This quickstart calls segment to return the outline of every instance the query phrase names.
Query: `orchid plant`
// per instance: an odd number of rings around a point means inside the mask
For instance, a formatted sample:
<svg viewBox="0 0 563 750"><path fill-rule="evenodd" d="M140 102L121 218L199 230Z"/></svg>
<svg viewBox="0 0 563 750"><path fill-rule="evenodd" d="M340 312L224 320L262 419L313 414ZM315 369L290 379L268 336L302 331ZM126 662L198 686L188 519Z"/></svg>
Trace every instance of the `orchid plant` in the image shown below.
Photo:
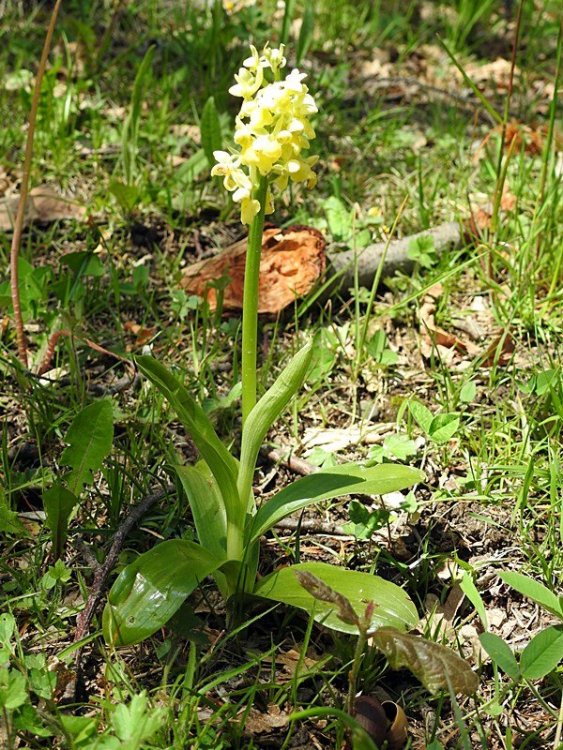
<svg viewBox="0 0 563 750"><path fill-rule="evenodd" d="M283 518L312 504L349 494L379 495L408 488L423 478L422 472L404 465L384 464L368 467L356 464L345 464L302 477L258 507L253 494L253 482L258 454L268 432L304 382L316 347L312 340L295 355L266 393L257 401L257 330L258 286L264 215L273 211L274 196L285 189L289 181L305 183L310 189L317 183L313 167L318 157L305 155L315 134L310 118L318 109L304 82L305 75L296 69L284 76L286 65L283 46L275 50L267 46L260 55L253 46L229 92L242 99L234 136L235 147L229 152L217 151L212 174L223 177L225 187L240 205L242 223L250 226L245 272L242 338L242 426L240 456L234 456L221 441L206 414L180 381L152 356L137 357L138 368L167 399L198 449L202 459L195 465L175 467L191 508L198 542L178 538L164 541L139 557L121 571L110 592L104 614L104 635L109 644L124 645L140 642L158 630L178 611L190 594L210 574L228 603L252 596L289 604L306 610L328 627L356 634L369 602L370 622L363 625L367 633L387 626L402 632L414 626L418 619L414 604L400 587L373 574L347 570L321 562L300 564L280 569L258 580L260 539ZM321 581L326 590L335 591L335 597L318 597L314 588L303 586L304 575ZM338 603L344 595L355 615L342 618Z"/></svg>

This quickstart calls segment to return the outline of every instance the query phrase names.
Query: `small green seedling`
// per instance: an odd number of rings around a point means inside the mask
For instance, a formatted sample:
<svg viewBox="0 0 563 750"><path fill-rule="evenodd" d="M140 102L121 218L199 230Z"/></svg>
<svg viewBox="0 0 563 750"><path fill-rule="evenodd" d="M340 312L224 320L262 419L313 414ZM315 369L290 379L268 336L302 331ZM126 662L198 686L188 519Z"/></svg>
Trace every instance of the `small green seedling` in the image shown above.
<svg viewBox="0 0 563 750"><path fill-rule="evenodd" d="M66 539L70 516L77 505L83 488L93 482L93 474L101 468L104 459L111 450L113 438L113 406L110 399L100 399L81 410L75 417L65 437L67 445L60 459L61 465L70 467L69 471L57 482L43 493L43 501L53 545L53 554L57 558L61 555Z"/></svg>
<svg viewBox="0 0 563 750"><path fill-rule="evenodd" d="M441 412L435 415L423 404L415 399L408 401L408 408L410 414L429 439L438 444L444 444L454 437L460 426L460 419L458 415L454 413L447 413Z"/></svg>
<svg viewBox="0 0 563 750"><path fill-rule="evenodd" d="M518 661L508 644L500 637L492 633L483 633L480 637L481 644L496 665L517 684L523 680L538 680L545 677L556 669L563 659L563 597L559 597L542 584L521 573L507 571L500 574L502 580L524 596L531 599L560 620L561 624L548 626L535 635L521 653Z"/></svg>

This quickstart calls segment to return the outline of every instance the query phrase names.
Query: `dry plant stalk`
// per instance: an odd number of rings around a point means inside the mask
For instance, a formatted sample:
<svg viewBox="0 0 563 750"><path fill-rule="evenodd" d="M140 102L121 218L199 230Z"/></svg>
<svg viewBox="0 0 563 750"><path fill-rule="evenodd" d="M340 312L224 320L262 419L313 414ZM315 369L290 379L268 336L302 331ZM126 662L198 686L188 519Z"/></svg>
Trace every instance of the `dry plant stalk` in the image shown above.
<svg viewBox="0 0 563 750"><path fill-rule="evenodd" d="M27 347L20 301L18 262L25 216L26 204L29 191L30 176L33 153L33 146L37 115L42 83L58 14L62 0L56 0L51 16L44 43L34 87L25 150L20 197L13 232L10 255L10 273L11 295L15 321L18 356L25 368L28 364Z"/></svg>

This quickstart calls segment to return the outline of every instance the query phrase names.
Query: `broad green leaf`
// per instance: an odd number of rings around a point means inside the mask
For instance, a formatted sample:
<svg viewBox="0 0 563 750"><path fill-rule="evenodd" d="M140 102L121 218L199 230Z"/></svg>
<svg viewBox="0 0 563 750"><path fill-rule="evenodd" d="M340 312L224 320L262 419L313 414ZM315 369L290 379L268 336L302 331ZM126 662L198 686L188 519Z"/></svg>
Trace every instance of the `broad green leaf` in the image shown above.
<svg viewBox="0 0 563 750"><path fill-rule="evenodd" d="M434 416L426 406L417 400L411 400L408 404L408 408L411 415L425 434L430 435L430 429Z"/></svg>
<svg viewBox="0 0 563 750"><path fill-rule="evenodd" d="M10 612L6 612L0 615L0 668L10 661L14 648L11 642L13 634L16 630L16 622L14 617Z"/></svg>
<svg viewBox="0 0 563 750"><path fill-rule="evenodd" d="M103 276L106 272L106 268L98 255L91 251L76 252L68 253L61 257L60 264L69 267L77 277L90 276L98 277Z"/></svg>
<svg viewBox="0 0 563 750"><path fill-rule="evenodd" d="M117 179L110 180L109 191L116 199L121 209L127 213L131 212L140 199L142 194L140 188L135 185L126 183Z"/></svg>
<svg viewBox="0 0 563 750"><path fill-rule="evenodd" d="M176 470L188 499L192 513L199 541L205 548L218 557L225 557L226 551L227 519L222 497L216 481L204 461L200 461L196 466L177 466Z"/></svg>
<svg viewBox="0 0 563 750"><path fill-rule="evenodd" d="M444 443L451 439L459 429L460 423L460 418L455 414L437 414L432 420L429 430L429 435L434 442L439 443Z"/></svg>
<svg viewBox="0 0 563 750"><path fill-rule="evenodd" d="M514 681L518 681L521 675L517 661L510 647L501 637L489 632L484 632L479 637L481 644L494 663Z"/></svg>
<svg viewBox="0 0 563 750"><path fill-rule="evenodd" d="M115 646L130 645L144 640L166 624L200 582L217 569L224 561L197 544L186 540L177 539L164 542L143 554L121 572L111 588L103 615L103 630L106 641Z"/></svg>
<svg viewBox="0 0 563 750"><path fill-rule="evenodd" d="M163 366L151 356L138 356L135 360L140 370L162 393L176 412L214 476L224 500L226 512L229 518L237 518L246 511L246 507L241 508L236 483L238 468L237 462L221 442L206 414L190 395L186 388Z"/></svg>
<svg viewBox="0 0 563 750"><path fill-rule="evenodd" d="M521 573L510 571L503 571L498 576L507 584L523 595L531 599L551 613L563 619L563 604L558 597L543 584Z"/></svg>
<svg viewBox="0 0 563 750"><path fill-rule="evenodd" d="M213 152L222 149L222 137L221 126L219 117L213 96L209 96L203 108L200 121L201 145L203 149L210 167L213 167L215 163Z"/></svg>
<svg viewBox="0 0 563 750"><path fill-rule="evenodd" d="M322 470L298 480L281 491L259 509L251 524L250 540L255 541L284 517L311 504L349 494L381 495L404 489L424 480L424 474L419 470L397 464L382 464L370 467L365 467L353 464L345 464L325 470Z"/></svg>
<svg viewBox="0 0 563 750"><path fill-rule="evenodd" d="M46 515L47 525L51 532L51 536L53 547L53 553L55 558L59 558L62 552L67 536L68 524L71 513L78 502L76 495L60 484L56 484L43 493L43 502Z"/></svg>
<svg viewBox="0 0 563 750"><path fill-rule="evenodd" d="M61 465L71 466L71 473L64 479L69 491L78 497L83 486L93 482L93 473L101 468L103 460L110 452L113 439L113 411L111 399L101 399L87 406L76 415L65 437L67 445L61 457Z"/></svg>
<svg viewBox="0 0 563 750"><path fill-rule="evenodd" d="M471 695L476 691L479 684L478 676L473 672L469 664L456 653L450 649L421 637L399 631L392 627L384 627L375 632L372 637L372 644L384 654L393 669L408 668L430 692L435 693L441 690L445 690Z"/></svg>
<svg viewBox="0 0 563 750"><path fill-rule="evenodd" d="M343 202L337 196L329 196L323 203L330 232L335 241L342 241L348 239L351 233L353 226L351 212Z"/></svg>
<svg viewBox="0 0 563 750"><path fill-rule="evenodd" d="M4 668L0 670L0 706L3 710L4 716L7 711L11 711L17 709L28 701L29 697L26 680L24 674L14 669L8 669Z"/></svg>
<svg viewBox="0 0 563 750"><path fill-rule="evenodd" d="M4 493L0 488L0 534L15 534L22 538L29 536L28 531L20 520L17 513L10 508L8 501Z"/></svg>
<svg viewBox="0 0 563 750"><path fill-rule="evenodd" d="M477 387L475 381L467 381L462 387L460 391L459 397L461 402L469 404L474 402L476 397L477 391Z"/></svg>
<svg viewBox="0 0 563 750"><path fill-rule="evenodd" d="M238 490L241 498L247 497L250 492L257 456L266 435L294 395L302 386L313 355L313 344L308 344L299 351L282 371L274 383L253 408L247 418L243 428L240 461L241 469L239 479Z"/></svg>
<svg viewBox="0 0 563 750"><path fill-rule="evenodd" d="M520 669L524 677L530 680L541 679L553 671L563 659L563 625L556 625L547 628L539 632L530 642L523 651L520 658Z"/></svg>
<svg viewBox="0 0 563 750"><path fill-rule="evenodd" d="M416 608L406 593L398 586L375 575L350 570L320 562L310 562L284 568L262 579L255 588L256 595L302 609L313 615L315 620L336 631L358 634L357 626L343 622L339 617L334 604L315 599L300 583L296 575L296 571L309 572L321 580L334 590L344 595L360 619L364 616L367 603L373 601L375 605L370 630L386 626L392 626L402 630L413 627L419 621Z"/></svg>
<svg viewBox="0 0 563 750"><path fill-rule="evenodd" d="M165 708L149 706L146 690L138 694L134 695L128 705L122 703L117 705L111 715L111 723L124 748L139 748L145 746L145 742L163 725Z"/></svg>
<svg viewBox="0 0 563 750"><path fill-rule="evenodd" d="M78 716L70 714L66 714L61 712L59 718L66 735L71 735L74 747L80 747L90 737L96 732L99 721L99 717Z"/></svg>

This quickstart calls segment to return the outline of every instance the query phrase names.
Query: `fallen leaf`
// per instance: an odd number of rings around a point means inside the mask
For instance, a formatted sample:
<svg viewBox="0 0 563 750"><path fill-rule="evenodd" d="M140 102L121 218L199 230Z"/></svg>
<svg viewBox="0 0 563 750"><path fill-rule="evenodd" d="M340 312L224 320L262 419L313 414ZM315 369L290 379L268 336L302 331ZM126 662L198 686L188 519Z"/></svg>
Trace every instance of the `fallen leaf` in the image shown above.
<svg viewBox="0 0 563 750"><path fill-rule="evenodd" d="M277 704L268 704L267 713L263 713L252 707L249 712L243 715L244 728L247 733L254 734L260 734L284 727L288 724L289 718L289 714L281 710Z"/></svg>
<svg viewBox="0 0 563 750"><path fill-rule="evenodd" d="M325 268L325 241L321 233L310 227L295 226L285 229L269 228L264 231L260 268L259 313L276 314L311 290ZM242 304L247 238L228 246L215 257L191 265L185 270L181 285L189 292L207 299L212 310L217 305L217 289L211 286L222 278L230 279L224 289L223 307L225 311L241 310Z"/></svg>
<svg viewBox="0 0 563 750"><path fill-rule="evenodd" d="M481 90L491 89L491 84L494 89L499 92L507 92L509 87L511 74L511 61L499 57L494 61L483 64L480 63L468 64L465 69L467 75L476 86ZM520 72L519 68L515 66L514 71L514 79L516 80L520 76Z"/></svg>
<svg viewBox="0 0 563 750"><path fill-rule="evenodd" d="M382 705L378 698L374 696L361 696L355 699L354 708L354 716L357 721L369 735L378 747L384 742L389 728L389 721Z"/></svg>
<svg viewBox="0 0 563 750"><path fill-rule="evenodd" d="M389 433L393 425L383 423L372 427L362 428L355 426L347 428L307 428L301 442L306 449L305 456L309 455L314 448L319 447L326 451L335 453L351 446L359 444L372 444L381 442L385 434Z"/></svg>
<svg viewBox="0 0 563 750"><path fill-rule="evenodd" d="M483 366L490 367L496 364L503 366L507 364L511 359L516 347L516 343L510 332L503 331L499 331L484 353Z"/></svg>
<svg viewBox="0 0 563 750"><path fill-rule="evenodd" d="M24 220L24 226L28 226L31 222L43 223L47 224L58 220L73 219L79 220L84 217L86 209L72 200L64 197L56 192L50 186L37 186L30 191L26 205ZM0 230L9 231L13 229L19 203L19 196L14 196L0 200Z"/></svg>
<svg viewBox="0 0 563 750"><path fill-rule="evenodd" d="M285 681L292 678L298 670L301 675L315 668L318 663L317 660L303 655L294 649L290 649L286 652L283 652L276 655L276 665L283 667L284 675L278 675L278 680Z"/></svg>
<svg viewBox="0 0 563 750"><path fill-rule="evenodd" d="M155 327L147 328L149 327L144 327L132 321L126 321L123 326L124 330L134 335L136 338L135 342L131 345L127 347L127 351L130 351L135 348L140 348L150 341L155 335L156 331Z"/></svg>
<svg viewBox="0 0 563 750"><path fill-rule="evenodd" d="M443 290L441 284L436 284L427 293L418 311L418 318L420 323L421 343L421 352L424 358L429 359L437 349L441 359L447 366L452 363L455 351L468 354L470 356L476 356L480 351L478 347L471 342L462 340L454 334L436 325L434 316L436 308L436 302L439 298Z"/></svg>

